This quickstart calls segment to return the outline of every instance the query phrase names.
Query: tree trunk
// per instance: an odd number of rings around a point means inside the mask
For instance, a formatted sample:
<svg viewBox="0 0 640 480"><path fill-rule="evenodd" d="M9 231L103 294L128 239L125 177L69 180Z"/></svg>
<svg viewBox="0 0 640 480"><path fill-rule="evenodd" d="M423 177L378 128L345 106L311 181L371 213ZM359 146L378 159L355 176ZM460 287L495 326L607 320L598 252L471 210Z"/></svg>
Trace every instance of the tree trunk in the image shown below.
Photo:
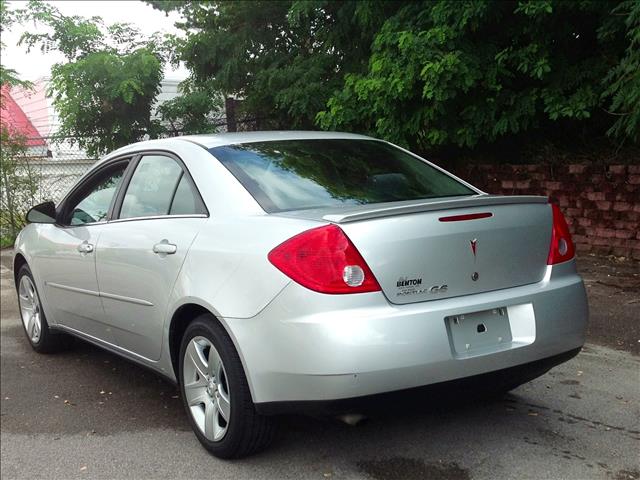
<svg viewBox="0 0 640 480"><path fill-rule="evenodd" d="M237 130L235 103L235 99L228 97L225 100L225 108L226 114L227 132L236 132Z"/></svg>

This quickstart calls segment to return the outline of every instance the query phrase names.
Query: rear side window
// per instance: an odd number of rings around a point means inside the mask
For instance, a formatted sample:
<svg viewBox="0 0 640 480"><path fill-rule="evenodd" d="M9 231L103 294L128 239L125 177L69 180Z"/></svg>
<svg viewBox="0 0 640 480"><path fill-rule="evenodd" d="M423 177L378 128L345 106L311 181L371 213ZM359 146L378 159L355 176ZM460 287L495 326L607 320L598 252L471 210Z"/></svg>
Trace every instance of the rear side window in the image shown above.
<svg viewBox="0 0 640 480"><path fill-rule="evenodd" d="M142 158L138 164L128 186L122 205L119 218L128 218L167 215L169 210L174 191L182 175L182 168L171 158L164 156L149 155Z"/></svg>
<svg viewBox="0 0 640 480"><path fill-rule="evenodd" d="M322 139L318 140L293 140L251 143L216 147L209 150L238 180L253 196L263 209L269 213L291 210L400 201L476 194L471 189L426 163L386 143L373 140Z"/></svg>
<svg viewBox="0 0 640 480"><path fill-rule="evenodd" d="M184 215L198 213L204 213L198 198L193 189L186 175L183 174L177 186L173 200L170 209L170 215Z"/></svg>
<svg viewBox="0 0 640 480"><path fill-rule="evenodd" d="M201 199L188 176L178 162L172 158L161 155L146 155L141 158L137 165L127 188L120 211L119 219L130 218L175 215L207 214L207 212Z"/></svg>

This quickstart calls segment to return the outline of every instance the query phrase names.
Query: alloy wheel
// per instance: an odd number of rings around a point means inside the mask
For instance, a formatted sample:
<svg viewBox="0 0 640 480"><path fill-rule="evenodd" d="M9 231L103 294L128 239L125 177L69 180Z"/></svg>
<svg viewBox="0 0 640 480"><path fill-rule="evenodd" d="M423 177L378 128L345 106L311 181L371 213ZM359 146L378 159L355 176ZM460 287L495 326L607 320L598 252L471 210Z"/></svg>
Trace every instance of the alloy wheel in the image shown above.
<svg viewBox="0 0 640 480"><path fill-rule="evenodd" d="M220 441L226 433L229 426L231 406L228 380L222 360L218 352L210 340L200 335L191 339L185 351L183 364L182 379L184 385L185 399L195 423L207 439L211 441Z"/></svg>
<svg viewBox="0 0 640 480"><path fill-rule="evenodd" d="M20 280L19 287L19 304L23 323L28 336L32 343L37 343L40 338L42 329L40 305L37 292L31 278L27 275L23 275Z"/></svg>

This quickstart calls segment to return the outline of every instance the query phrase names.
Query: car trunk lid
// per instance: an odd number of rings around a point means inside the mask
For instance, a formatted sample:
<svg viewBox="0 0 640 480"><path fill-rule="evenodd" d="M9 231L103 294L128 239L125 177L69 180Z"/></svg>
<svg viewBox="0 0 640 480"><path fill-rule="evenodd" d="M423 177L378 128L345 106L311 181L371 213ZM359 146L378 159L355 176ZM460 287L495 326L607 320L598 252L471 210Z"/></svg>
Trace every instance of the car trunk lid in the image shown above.
<svg viewBox="0 0 640 480"><path fill-rule="evenodd" d="M389 301L396 304L405 304L461 296L523 285L541 281L546 271L552 224L551 210L546 197L475 195L427 201L398 202L327 211L320 210L289 212L281 215L309 218L328 221L339 225L355 245L371 269Z"/></svg>

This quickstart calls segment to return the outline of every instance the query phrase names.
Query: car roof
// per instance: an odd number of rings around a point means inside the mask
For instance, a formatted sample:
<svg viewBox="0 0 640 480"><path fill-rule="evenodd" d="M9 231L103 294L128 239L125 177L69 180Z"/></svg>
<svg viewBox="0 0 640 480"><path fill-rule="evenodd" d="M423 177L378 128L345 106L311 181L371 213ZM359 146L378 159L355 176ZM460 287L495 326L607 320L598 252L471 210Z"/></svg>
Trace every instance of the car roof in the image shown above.
<svg viewBox="0 0 640 480"><path fill-rule="evenodd" d="M373 138L362 135L342 132L304 131L256 131L252 132L242 132L211 134L192 135L177 137L175 138L194 142L206 148L245 143L286 140L345 139L373 140Z"/></svg>
<svg viewBox="0 0 640 480"><path fill-rule="evenodd" d="M342 132L308 131L255 131L253 132L241 132L210 134L191 135L172 137L142 141L130 144L111 152L98 161L95 166L121 155L146 149L153 149L169 147L176 142L189 142L200 146L206 149L222 146L246 143L262 142L282 140L306 140L329 139L376 140L378 139L362 135Z"/></svg>

